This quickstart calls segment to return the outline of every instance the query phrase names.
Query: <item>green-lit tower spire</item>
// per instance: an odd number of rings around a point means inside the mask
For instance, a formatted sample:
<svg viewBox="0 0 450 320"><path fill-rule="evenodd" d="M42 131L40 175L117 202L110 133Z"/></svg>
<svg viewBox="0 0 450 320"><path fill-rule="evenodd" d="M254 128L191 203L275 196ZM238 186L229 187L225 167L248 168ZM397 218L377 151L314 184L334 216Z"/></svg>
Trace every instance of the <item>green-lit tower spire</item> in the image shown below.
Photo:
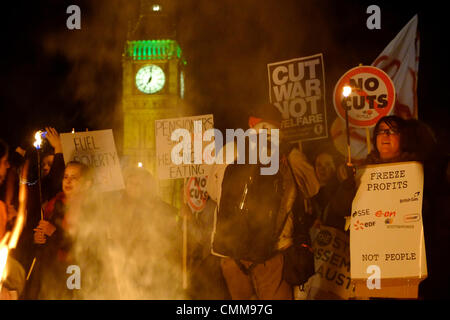
<svg viewBox="0 0 450 320"><path fill-rule="evenodd" d="M123 55L123 91L122 104L124 120L123 127L123 152L129 166L136 166L140 163L151 172L157 181L156 164L158 160L156 156L155 133L155 120L182 116L183 112L181 100L184 95L184 79L183 68L186 63L183 57L182 51L176 40L176 30L173 22L174 10L169 1L155 0L156 1L141 0L139 18L130 25ZM158 184L158 193L166 202L176 205L180 204L178 198L180 182L160 180Z"/></svg>

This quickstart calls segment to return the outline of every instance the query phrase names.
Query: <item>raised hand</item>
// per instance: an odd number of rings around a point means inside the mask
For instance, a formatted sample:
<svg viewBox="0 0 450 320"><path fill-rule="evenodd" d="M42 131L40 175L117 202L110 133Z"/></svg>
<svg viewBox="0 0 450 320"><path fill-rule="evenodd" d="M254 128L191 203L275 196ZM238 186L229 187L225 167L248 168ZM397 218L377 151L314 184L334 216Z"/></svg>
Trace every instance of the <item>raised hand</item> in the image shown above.
<svg viewBox="0 0 450 320"><path fill-rule="evenodd" d="M46 127L45 129L47 132L46 138L55 150L55 153L62 153L62 148L60 140L59 133L52 127Z"/></svg>

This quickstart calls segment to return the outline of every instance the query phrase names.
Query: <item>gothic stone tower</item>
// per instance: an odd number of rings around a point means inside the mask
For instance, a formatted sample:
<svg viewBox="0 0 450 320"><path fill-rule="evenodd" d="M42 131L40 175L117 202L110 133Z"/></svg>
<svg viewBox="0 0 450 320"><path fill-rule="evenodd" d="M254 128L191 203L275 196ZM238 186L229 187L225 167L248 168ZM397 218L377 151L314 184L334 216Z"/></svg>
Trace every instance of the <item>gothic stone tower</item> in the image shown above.
<svg viewBox="0 0 450 320"><path fill-rule="evenodd" d="M122 60L123 68L123 87L122 104L124 119L123 154L127 159L128 165L137 167L140 162L143 167L150 171L158 182L158 193L161 198L168 203L177 205L180 181L166 180L157 180L156 163L155 128L155 120L182 116L182 99L184 95L184 79L183 68L186 63L182 55L182 51L176 40L176 33L169 8L164 6L164 1L156 1L141 0L140 16L137 22L132 25L128 35Z"/></svg>

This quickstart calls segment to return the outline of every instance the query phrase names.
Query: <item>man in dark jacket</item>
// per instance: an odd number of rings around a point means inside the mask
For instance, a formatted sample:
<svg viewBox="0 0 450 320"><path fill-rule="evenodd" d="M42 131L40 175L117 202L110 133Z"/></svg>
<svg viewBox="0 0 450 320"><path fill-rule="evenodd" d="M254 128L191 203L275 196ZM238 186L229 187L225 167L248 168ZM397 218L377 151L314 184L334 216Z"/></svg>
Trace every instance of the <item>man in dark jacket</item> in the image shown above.
<svg viewBox="0 0 450 320"><path fill-rule="evenodd" d="M227 243L229 238L240 239L239 230L245 229L245 223L231 226L228 238L226 231L228 222L226 217L230 215L234 203L239 203L240 196L245 199L246 191L245 187L243 193L237 190L244 181L237 181L233 194L240 194L233 197L228 191L229 179L236 179L227 170L246 171L239 166L253 166L258 169L256 174L260 174L258 164L246 165L228 164L215 164L208 177L207 190L211 198L217 202L216 221L213 234L212 253L222 257L221 266L232 299L293 299L292 286L283 278L284 257L283 252L292 246L295 221L292 209L299 190L304 198L310 198L318 192L319 186L313 169L299 149L281 145L280 156L278 178L273 182L279 181L280 185L274 184L261 192L258 197L260 203L264 203L275 194L280 197L279 209L273 212L273 221L271 237L274 242L265 250L270 253L268 258L264 261L258 261L243 259L232 254L237 251L234 246L244 246L248 243ZM249 126L259 134L261 129L268 129L268 136L275 136L272 130L280 128L281 115L273 105L267 104L259 106L253 110L249 120ZM262 205L258 208L254 208L253 212L255 220L259 220L267 206ZM248 256L254 255L256 234L249 235L253 244L249 249ZM225 146L221 149L227 152L232 149ZM263 237L264 243L270 243L267 239ZM259 201L248 199L254 204ZM252 223L253 218L249 218L247 222ZM253 176L254 180L259 180L258 176ZM218 159L223 158L219 151ZM227 155L227 160L232 158Z"/></svg>

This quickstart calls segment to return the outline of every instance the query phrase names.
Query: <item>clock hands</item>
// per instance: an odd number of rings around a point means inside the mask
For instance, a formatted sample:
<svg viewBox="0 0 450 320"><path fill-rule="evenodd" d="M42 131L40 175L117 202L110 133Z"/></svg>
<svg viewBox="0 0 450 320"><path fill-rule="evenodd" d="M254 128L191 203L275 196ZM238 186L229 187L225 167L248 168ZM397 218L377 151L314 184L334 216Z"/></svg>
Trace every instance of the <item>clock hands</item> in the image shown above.
<svg viewBox="0 0 450 320"><path fill-rule="evenodd" d="M163 71L160 67L152 65L148 65L141 68L138 72L136 76L136 84L139 90L145 93L154 93L160 91L164 85L165 80L165 76Z"/></svg>
<svg viewBox="0 0 450 320"><path fill-rule="evenodd" d="M151 64L150 67L150 75L149 79L147 83L150 83L152 79L153 70L153 66Z"/></svg>

